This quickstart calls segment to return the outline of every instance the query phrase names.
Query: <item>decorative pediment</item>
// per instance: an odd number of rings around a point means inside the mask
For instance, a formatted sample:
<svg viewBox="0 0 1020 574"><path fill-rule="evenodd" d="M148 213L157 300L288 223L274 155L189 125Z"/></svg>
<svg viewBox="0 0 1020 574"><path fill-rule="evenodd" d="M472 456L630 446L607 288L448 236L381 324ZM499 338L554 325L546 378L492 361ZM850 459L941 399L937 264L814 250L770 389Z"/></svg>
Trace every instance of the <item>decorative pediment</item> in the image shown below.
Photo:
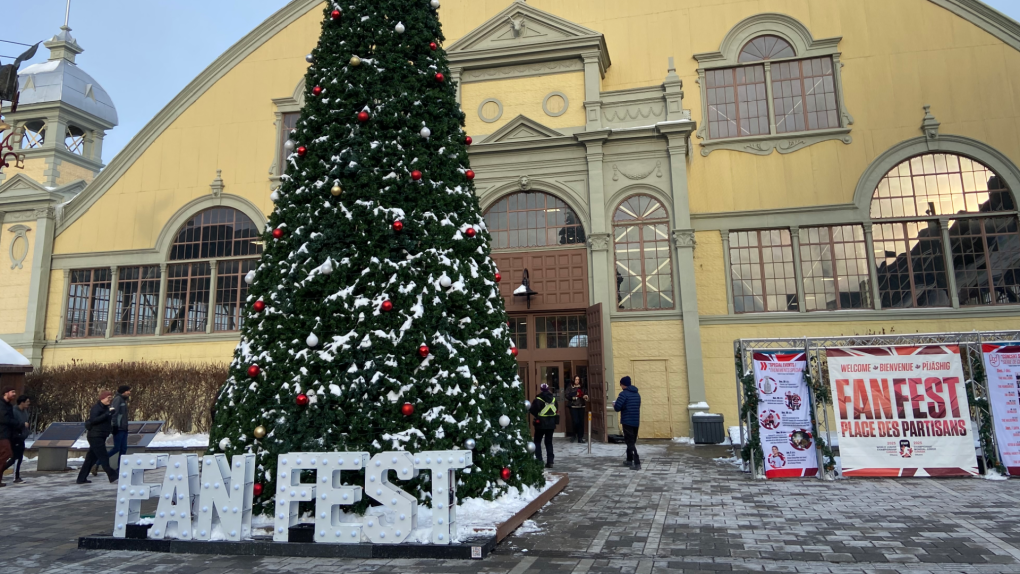
<svg viewBox="0 0 1020 574"><path fill-rule="evenodd" d="M481 142L482 144L513 142L540 140L567 136L564 134L543 125L523 115L519 115Z"/></svg>
<svg viewBox="0 0 1020 574"><path fill-rule="evenodd" d="M601 33L579 25L547 12L538 9L520 0L516 0L507 8L446 48L451 67L470 69L517 64L575 57L580 59L583 54L598 54L602 74L611 65L604 37Z"/></svg>
<svg viewBox="0 0 1020 574"><path fill-rule="evenodd" d="M55 188L48 188L22 173L17 173L0 183L0 211L6 210L13 206L18 206L23 204L45 202L65 202L81 192L87 185L85 181L80 180Z"/></svg>

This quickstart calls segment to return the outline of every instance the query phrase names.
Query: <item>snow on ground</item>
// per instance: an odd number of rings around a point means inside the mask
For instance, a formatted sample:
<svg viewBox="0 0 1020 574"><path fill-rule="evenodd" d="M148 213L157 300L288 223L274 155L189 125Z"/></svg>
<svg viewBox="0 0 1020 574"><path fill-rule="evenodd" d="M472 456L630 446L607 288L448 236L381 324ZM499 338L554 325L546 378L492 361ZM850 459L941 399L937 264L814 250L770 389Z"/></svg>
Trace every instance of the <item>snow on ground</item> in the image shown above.
<svg viewBox="0 0 1020 574"><path fill-rule="evenodd" d="M204 449L208 446L209 436L207 433L184 434L185 433L165 433L161 432L156 434L153 440L148 446L148 448L199 448ZM87 440L83 437L77 440L71 448L76 449L87 450L89 447ZM31 444L26 444L27 448L31 448Z"/></svg>
<svg viewBox="0 0 1020 574"><path fill-rule="evenodd" d="M712 459L716 462L733 466L743 470L743 465L741 459L732 455L731 457L721 457Z"/></svg>

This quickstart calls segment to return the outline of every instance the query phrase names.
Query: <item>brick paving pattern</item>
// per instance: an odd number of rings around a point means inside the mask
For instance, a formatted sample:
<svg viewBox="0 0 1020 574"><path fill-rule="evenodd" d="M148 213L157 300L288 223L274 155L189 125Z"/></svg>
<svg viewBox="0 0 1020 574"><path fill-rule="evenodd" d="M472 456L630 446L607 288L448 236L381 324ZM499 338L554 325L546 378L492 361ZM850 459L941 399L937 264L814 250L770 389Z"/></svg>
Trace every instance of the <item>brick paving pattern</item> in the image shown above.
<svg viewBox="0 0 1020 574"><path fill-rule="evenodd" d="M511 535L486 561L376 560L235 557L84 551L77 550L77 537L111 530L113 515L113 487L98 478L90 485L74 485L74 474L27 473L28 484L0 489L0 571L4 573L155 572L177 574L325 572L542 574L546 573L615 574L701 573L735 571L834 573L951 572L972 574L1020 572L1020 523L1014 518L1020 501L1020 481L893 479L822 481L812 480L754 481L731 465L712 460L727 453L720 447L694 447L647 441L640 443L645 470L636 473L622 466L624 446L596 445L596 456L587 456L584 447L558 440L556 470L570 472L570 487L533 518L540 531Z"/></svg>

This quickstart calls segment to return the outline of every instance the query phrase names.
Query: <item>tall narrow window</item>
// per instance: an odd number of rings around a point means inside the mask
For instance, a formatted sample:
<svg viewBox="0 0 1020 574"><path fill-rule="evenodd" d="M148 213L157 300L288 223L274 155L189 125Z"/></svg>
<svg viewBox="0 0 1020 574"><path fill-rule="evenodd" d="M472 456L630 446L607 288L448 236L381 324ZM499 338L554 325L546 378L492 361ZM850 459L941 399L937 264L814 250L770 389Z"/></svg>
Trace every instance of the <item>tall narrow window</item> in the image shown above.
<svg viewBox="0 0 1020 574"><path fill-rule="evenodd" d="M71 272L70 287L65 324L64 338L105 337L109 318L112 275L110 268L75 270Z"/></svg>
<svg viewBox="0 0 1020 574"><path fill-rule="evenodd" d="M248 286L243 277L257 266L258 261L254 259L222 261L218 263L217 281L216 312L214 330L218 332L240 330L242 320L247 297Z"/></svg>
<svg viewBox="0 0 1020 574"><path fill-rule="evenodd" d="M769 134L769 117L766 94L765 66L756 65L744 67L709 71L706 76L707 84L708 118L711 138L723 138Z"/></svg>
<svg viewBox="0 0 1020 574"><path fill-rule="evenodd" d="M206 332L209 309L211 270L209 262L199 262L169 265L164 318L164 331L169 334L202 333Z"/></svg>
<svg viewBox="0 0 1020 574"><path fill-rule="evenodd" d="M160 268L156 266L119 268L118 275L115 319L113 335L118 336L152 335L156 330L159 291L160 289Z"/></svg>
<svg viewBox="0 0 1020 574"><path fill-rule="evenodd" d="M510 331L510 335L515 347L519 349L528 349L528 337L527 328L528 322L527 317L508 317L508 326Z"/></svg>
<svg viewBox="0 0 1020 574"><path fill-rule="evenodd" d="M797 132L840 127L832 58L816 58L815 59L776 63L772 65L773 102L775 113L777 133Z"/></svg>
<svg viewBox="0 0 1020 574"><path fill-rule="evenodd" d="M288 112L282 114L282 126L279 132L279 156L277 159L280 168L277 173L281 174L286 173L288 164L287 160L289 153L285 148L285 143L290 137L290 132L296 128L300 116L300 112Z"/></svg>
<svg viewBox="0 0 1020 574"><path fill-rule="evenodd" d="M1014 197L1004 181L988 167L970 158L952 154L925 154L901 162L886 174L876 188L871 205L871 216L874 221L875 258L878 269L878 285L883 308L946 307L954 304L954 294L960 305L1017 304L1020 291L1020 240ZM950 263L957 290L955 294L950 291ZM949 238L949 246L944 245L943 230Z"/></svg>
<svg viewBox="0 0 1020 574"><path fill-rule="evenodd" d="M871 306L871 282L863 226L837 226L801 229L800 236L801 266L804 285L804 303L806 311L867 308Z"/></svg>
<svg viewBox="0 0 1020 574"><path fill-rule="evenodd" d="M792 240L788 229L730 232L731 281L734 300L734 310L738 313L778 311L798 311L798 306Z"/></svg>
<svg viewBox="0 0 1020 574"><path fill-rule="evenodd" d="M625 200L617 209L614 215L614 240L616 264L617 304L620 310L674 309L668 216L663 205L650 196L638 195Z"/></svg>

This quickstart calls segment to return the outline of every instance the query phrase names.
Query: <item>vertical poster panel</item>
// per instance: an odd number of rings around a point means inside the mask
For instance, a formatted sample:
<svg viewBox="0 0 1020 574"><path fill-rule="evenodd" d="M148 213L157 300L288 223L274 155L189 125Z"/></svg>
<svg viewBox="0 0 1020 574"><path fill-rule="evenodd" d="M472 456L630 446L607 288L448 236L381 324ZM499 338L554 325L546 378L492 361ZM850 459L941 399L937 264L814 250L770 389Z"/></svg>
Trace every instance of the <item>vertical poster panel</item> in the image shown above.
<svg viewBox="0 0 1020 574"><path fill-rule="evenodd" d="M990 402L997 446L1003 465L1007 467L1008 475L1020 475L1020 398L1020 343L994 344L984 343L982 348Z"/></svg>
<svg viewBox="0 0 1020 574"><path fill-rule="evenodd" d="M765 459L764 464L766 478L807 477L817 475L818 463L812 430L809 392L804 376L806 365L806 355L802 352L785 350L753 353L754 373L759 401L758 413L760 442Z"/></svg>
<svg viewBox="0 0 1020 574"><path fill-rule="evenodd" d="M827 356L831 393L839 431L839 446L844 476L915 477L976 475L978 471L959 347L954 345L884 347L827 349Z"/></svg>

